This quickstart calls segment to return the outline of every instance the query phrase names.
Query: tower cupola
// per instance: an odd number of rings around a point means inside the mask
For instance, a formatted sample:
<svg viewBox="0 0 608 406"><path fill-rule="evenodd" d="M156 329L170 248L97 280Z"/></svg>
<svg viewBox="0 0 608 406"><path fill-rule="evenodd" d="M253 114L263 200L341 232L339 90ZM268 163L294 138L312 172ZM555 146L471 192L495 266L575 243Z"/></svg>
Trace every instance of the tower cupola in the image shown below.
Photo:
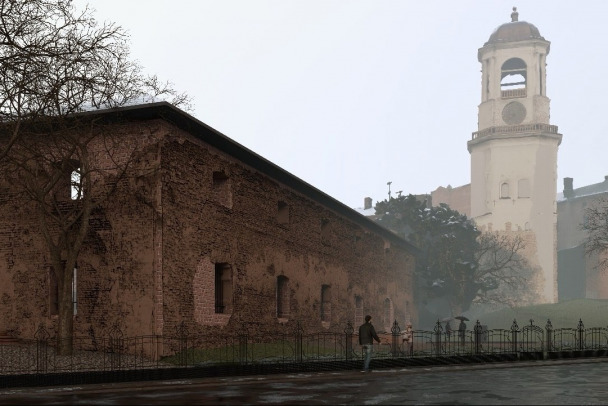
<svg viewBox="0 0 608 406"><path fill-rule="evenodd" d="M512 21L501 25L494 30L489 39L484 45L501 43L504 42L513 42L537 39L544 40L537 27L532 24L525 21L518 21L518 15L517 8L513 6L513 11L511 14Z"/></svg>
<svg viewBox="0 0 608 406"><path fill-rule="evenodd" d="M505 23L496 28L482 48L478 49L478 59L482 66L482 94L478 117L478 133L474 133L472 143L478 137L494 133L502 127L535 124L546 126L546 131L556 133L557 129L549 126L550 109L550 101L546 94L546 58L550 49L550 42L544 39L536 26L525 21L520 21L515 6L511 15L511 22Z"/></svg>

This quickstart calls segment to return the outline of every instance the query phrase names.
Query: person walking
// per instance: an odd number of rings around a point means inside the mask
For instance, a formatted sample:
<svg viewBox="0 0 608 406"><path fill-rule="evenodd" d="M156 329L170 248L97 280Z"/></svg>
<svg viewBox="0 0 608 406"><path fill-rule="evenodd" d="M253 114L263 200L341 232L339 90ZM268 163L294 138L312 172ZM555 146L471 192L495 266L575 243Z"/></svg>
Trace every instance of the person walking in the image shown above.
<svg viewBox="0 0 608 406"><path fill-rule="evenodd" d="M464 323L464 319L461 319L460 322L458 329L459 332L460 344L463 345L465 344L465 340L466 324Z"/></svg>
<svg viewBox="0 0 608 406"><path fill-rule="evenodd" d="M412 356L413 354L413 336L412 323L408 322L406 326L406 328L402 333L402 343L404 346L407 355Z"/></svg>
<svg viewBox="0 0 608 406"><path fill-rule="evenodd" d="M359 327L359 343L362 347L365 356L364 363L364 372L369 372L369 368L373 351L373 340L375 340L379 343L381 341L376 332L374 327L371 323L372 316L366 314L365 319L365 323Z"/></svg>

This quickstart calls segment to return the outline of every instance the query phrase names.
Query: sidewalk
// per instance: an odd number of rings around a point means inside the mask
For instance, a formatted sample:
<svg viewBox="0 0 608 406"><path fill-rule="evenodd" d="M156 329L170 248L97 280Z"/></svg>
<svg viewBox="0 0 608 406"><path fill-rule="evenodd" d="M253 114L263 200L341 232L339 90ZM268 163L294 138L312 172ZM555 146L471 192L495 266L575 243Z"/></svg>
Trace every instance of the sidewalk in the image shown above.
<svg viewBox="0 0 608 406"><path fill-rule="evenodd" d="M278 374L239 376L210 377L145 381L120 382L54 386L12 388L0 389L0 398L6 400L13 396L53 393L57 394L61 393L66 394L121 393L143 388L168 390L194 386L199 388L229 385L253 385L262 383L266 384L318 380L322 382L326 381L330 378L342 381L353 381L357 382L371 378L396 375L414 375L466 371L528 368L546 366L608 363L608 356L599 358L576 358L553 360L523 361L517 362L499 362L472 364L433 365L421 366L413 366L375 369L369 374L364 374L357 370L301 372Z"/></svg>

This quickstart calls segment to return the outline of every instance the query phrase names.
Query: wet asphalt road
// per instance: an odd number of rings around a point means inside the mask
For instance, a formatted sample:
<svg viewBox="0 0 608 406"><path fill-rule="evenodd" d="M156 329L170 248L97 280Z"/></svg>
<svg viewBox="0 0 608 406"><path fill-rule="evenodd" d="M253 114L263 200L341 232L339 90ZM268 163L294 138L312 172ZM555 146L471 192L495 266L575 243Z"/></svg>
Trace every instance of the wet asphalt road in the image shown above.
<svg viewBox="0 0 608 406"><path fill-rule="evenodd" d="M513 405L529 404L538 405L577 405L608 404L608 358L560 361L546 361L439 367L417 367L377 370L370 373L350 371L201 379L60 387L0 389L0 404L42 404L46 405L81 404L91 405L156 404L237 405L249 404L324 405L428 404Z"/></svg>

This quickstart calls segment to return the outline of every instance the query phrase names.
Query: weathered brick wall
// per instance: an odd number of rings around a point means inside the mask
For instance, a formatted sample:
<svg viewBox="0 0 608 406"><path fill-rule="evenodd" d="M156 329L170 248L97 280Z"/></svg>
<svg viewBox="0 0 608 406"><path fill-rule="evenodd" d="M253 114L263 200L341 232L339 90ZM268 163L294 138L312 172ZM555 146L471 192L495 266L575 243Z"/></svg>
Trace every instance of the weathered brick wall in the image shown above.
<svg viewBox="0 0 608 406"><path fill-rule="evenodd" d="M95 156L101 166L111 167L113 160L130 160L133 147L138 152L125 178L117 183L115 192L93 214L90 232L78 260L78 313L74 318L76 335L97 339L117 325L126 337L152 333L174 335L183 320L195 334L239 329L242 324L271 334L300 320L307 331L329 330L342 331L348 321L355 322L355 296L363 298L363 314L371 313L378 330L384 330L396 318L403 327L406 315L415 318L412 296L413 257L399 239L384 238L369 228L361 225L253 169L222 152L164 122L153 120L117 128L122 141L114 146L111 159L103 150L108 146L98 143ZM0 202L0 309L4 316L0 322L0 328L30 339L40 322L52 330L57 320L49 314L49 255L38 230L38 221L31 206L9 194L7 185L1 185L6 192ZM233 299L227 314L215 313L215 263L227 263L232 267ZM287 317L277 318L277 277L281 275L288 277ZM329 321L321 322L321 287L328 284L331 293L324 310L331 308ZM288 209L288 223L284 224L286 214L278 215L280 200ZM214 189L214 173L226 175L218 183Z"/></svg>
<svg viewBox="0 0 608 406"><path fill-rule="evenodd" d="M117 126L113 135L121 139L107 137L93 141L90 151L96 167L108 169L106 176L117 172L111 168L130 160L131 169L117 185L116 191L95 210L90 221L90 229L78 259L77 284L77 313L74 317L75 335L96 339L107 334L108 330L116 324L127 335L152 333L153 286L153 239L155 215L137 191L147 188L144 184L153 181L152 169L157 151L155 133L159 125L151 122L139 125ZM3 315L0 320L0 330L25 338L32 338L37 327L42 324L54 335L58 317L50 314L50 281L49 274L51 263L48 249L40 233L38 213L31 201L17 194L18 190L2 180L2 198L0 204L0 309ZM109 184L95 182L91 187L94 194ZM136 158L130 154L136 146L138 152ZM130 142L126 135L137 135Z"/></svg>
<svg viewBox="0 0 608 406"><path fill-rule="evenodd" d="M317 331L323 328L342 331L347 322L355 320L355 295L363 298L364 313L371 313L379 330L389 326L393 320L385 320L384 302L388 297L394 308L393 316L403 325L405 321L406 303L413 307L411 277L414 264L412 256L401 246L392 246L381 237L304 196L200 142L182 134L184 138L163 145L163 245L164 323L170 331L183 319L191 321L193 328L208 332L210 326L231 329L239 328L240 321L272 334L277 328L277 277L284 274L289 280L291 305L287 322L301 321L307 329ZM214 263L228 263L233 267L234 299L231 315L214 313ZM230 181L231 204L228 208L213 192L213 172L223 172ZM321 323L321 285L329 285L331 289L331 319L329 323ZM277 219L279 200L289 206L289 224L280 224ZM414 309L409 308L410 315L415 315ZM321 231L324 220L327 228Z"/></svg>

